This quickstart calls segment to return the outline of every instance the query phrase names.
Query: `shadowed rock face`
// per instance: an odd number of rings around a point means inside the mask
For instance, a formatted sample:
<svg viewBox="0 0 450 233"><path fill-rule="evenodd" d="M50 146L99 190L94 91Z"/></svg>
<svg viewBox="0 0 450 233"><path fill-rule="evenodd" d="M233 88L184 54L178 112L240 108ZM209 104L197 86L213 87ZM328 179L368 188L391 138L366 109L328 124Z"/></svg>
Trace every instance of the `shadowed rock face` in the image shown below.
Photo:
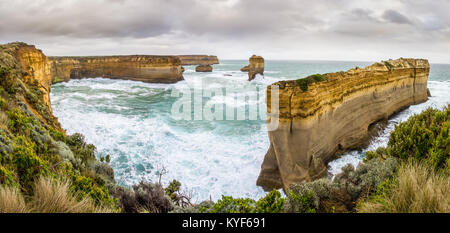
<svg viewBox="0 0 450 233"><path fill-rule="evenodd" d="M212 72L213 69L212 66L208 65L200 65L198 66L197 66L195 70L197 71L195 72Z"/></svg>
<svg viewBox="0 0 450 233"><path fill-rule="evenodd" d="M368 132L371 125L376 122L387 118L393 114L413 104L417 104L427 100L427 82L430 68L427 60L419 59L398 59L374 64L363 69L357 68L345 72L331 73L320 76L312 76L305 80L282 81L274 84L280 87L279 104L279 126L276 130L269 132L270 146L263 162L257 184L267 190L275 188L288 188L290 184L313 180L323 176L327 173L327 165L336 155L340 151L349 149L358 148L368 139ZM271 94L269 87L267 93L268 100ZM269 100L267 108L270 112L271 104Z"/></svg>
<svg viewBox="0 0 450 233"><path fill-rule="evenodd" d="M256 74L259 74L263 75L264 71L264 59L260 56L253 55L249 60L249 65L246 66L242 68L241 69L242 72L248 72L249 81L253 80L255 78Z"/></svg>
<svg viewBox="0 0 450 233"><path fill-rule="evenodd" d="M174 83L183 80L181 63L180 59L174 56L160 56L138 55L130 56L104 56L82 57L48 57L51 64L51 70L54 77L54 82L67 81L71 79L90 78L101 77L115 79L121 79L139 81L150 83Z"/></svg>

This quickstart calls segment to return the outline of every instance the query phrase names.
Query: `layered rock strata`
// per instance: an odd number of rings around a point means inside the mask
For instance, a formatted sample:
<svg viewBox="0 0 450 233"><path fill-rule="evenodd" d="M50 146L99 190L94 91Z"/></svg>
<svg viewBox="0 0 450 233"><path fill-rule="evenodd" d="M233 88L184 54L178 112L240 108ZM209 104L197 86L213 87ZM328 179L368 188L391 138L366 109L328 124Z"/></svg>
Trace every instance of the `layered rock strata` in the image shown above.
<svg viewBox="0 0 450 233"><path fill-rule="evenodd" d="M219 60L218 60L217 56L205 55L180 55L178 56L177 56L180 60L183 66L184 65L208 65L219 64Z"/></svg>
<svg viewBox="0 0 450 233"><path fill-rule="evenodd" d="M161 56L139 55L132 55L130 56L103 56L81 57L49 57L50 64L54 82L67 81L71 79L90 78L101 77L115 79L121 79L139 81L150 83L174 83L183 80L181 62L179 58L174 56Z"/></svg>
<svg viewBox="0 0 450 233"><path fill-rule="evenodd" d="M279 89L279 99L278 118L273 116L274 112L270 112L271 106L271 101L267 101L268 121L279 120L279 125L277 129L269 132L270 147L264 159L258 179L256 184L267 190L275 188L282 188L287 189L291 184L314 180L325 175L327 171L327 164L341 151L360 147L368 138L369 129L372 125L413 104L417 104L427 100L427 83L430 67L428 61L423 59L405 59L401 58L374 64L362 69L357 68L344 72L330 73L322 75L314 75L304 79L277 82ZM271 98L271 89L267 88L267 98Z"/></svg>
<svg viewBox="0 0 450 233"><path fill-rule="evenodd" d="M253 55L249 60L249 65L246 66L242 68L241 69L242 72L248 72L249 81L253 80L255 78L256 74L264 75L264 58L263 58L260 56Z"/></svg>

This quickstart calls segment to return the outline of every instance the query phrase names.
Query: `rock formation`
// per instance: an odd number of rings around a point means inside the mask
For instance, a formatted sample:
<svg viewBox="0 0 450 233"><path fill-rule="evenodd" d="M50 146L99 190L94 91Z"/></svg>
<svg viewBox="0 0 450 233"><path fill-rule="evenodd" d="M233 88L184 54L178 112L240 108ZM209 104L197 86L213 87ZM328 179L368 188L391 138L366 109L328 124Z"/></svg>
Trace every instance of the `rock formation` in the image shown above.
<svg viewBox="0 0 450 233"><path fill-rule="evenodd" d="M180 56L176 56L180 59L182 65L208 65L219 64L219 60L218 60L217 56L203 55L178 55Z"/></svg>
<svg viewBox="0 0 450 233"><path fill-rule="evenodd" d="M197 66L195 70L197 71L195 72L212 72L213 69L211 65L201 65Z"/></svg>
<svg viewBox="0 0 450 233"><path fill-rule="evenodd" d="M264 159L258 179L257 184L267 190L275 188L288 188L290 184L313 180L325 175L327 171L327 164L341 151L360 147L368 138L368 132L372 125L413 104L417 104L427 100L427 82L430 68L427 60L419 59L401 59L372 64L364 69L357 68L344 72L330 73L322 75L314 75L303 79L277 82L279 89L279 126L276 130L269 132L270 147ZM267 108L270 112L271 102L267 100ZM271 91L268 87L267 94L268 100L271 95ZM267 120L276 120L270 115Z"/></svg>
<svg viewBox="0 0 450 233"><path fill-rule="evenodd" d="M49 57L51 64L51 70L54 77L54 82L67 81L70 79L89 78L101 77L115 79L122 79L139 81L151 83L174 83L183 80L181 63L180 59L174 56L161 56L139 55L133 55L131 56L104 56L82 57Z"/></svg>
<svg viewBox="0 0 450 233"><path fill-rule="evenodd" d="M263 58L260 56L253 55L249 60L249 65L246 66L242 68L241 69L242 72L248 72L249 81L253 80L255 78L256 74L260 74L263 75L264 71L264 58Z"/></svg>
<svg viewBox="0 0 450 233"><path fill-rule="evenodd" d="M182 65L198 65L196 68L196 72L212 72L213 69L211 65L215 64L219 64L219 60L218 60L217 56L205 55L178 55L180 56L176 56L180 59Z"/></svg>

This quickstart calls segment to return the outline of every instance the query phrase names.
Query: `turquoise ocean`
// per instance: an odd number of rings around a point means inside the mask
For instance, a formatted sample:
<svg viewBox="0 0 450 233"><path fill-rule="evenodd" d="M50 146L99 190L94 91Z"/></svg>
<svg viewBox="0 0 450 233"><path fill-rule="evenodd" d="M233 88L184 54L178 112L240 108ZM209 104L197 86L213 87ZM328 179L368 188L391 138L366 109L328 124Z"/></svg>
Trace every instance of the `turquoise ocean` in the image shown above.
<svg viewBox="0 0 450 233"><path fill-rule="evenodd" d="M302 78L312 74L343 71L356 67L364 67L374 62L310 61L266 61L265 74L248 83L246 74L239 69L249 63L245 60L225 60L214 66L212 73L196 73L194 66L185 66L184 80L174 84L151 84L132 81L97 78L76 80L52 85L51 102L54 114L69 134L78 133L84 134L87 142L96 145L98 157L109 154L117 183L124 185L132 185L144 179L156 182L159 178L159 172L165 170L162 180L163 185L167 185L171 180L176 179L182 183L182 190L192 194L193 200L197 202L211 198L216 201L223 195L254 198L262 197L265 193L256 183L262 161L270 145L264 119L239 119L225 120L197 119L198 109L192 104L192 119L175 119L171 111L175 103L184 103L183 96L174 94L178 90L195 90L200 90L204 93L210 93L212 97L201 97L201 106L221 106L248 110L256 105L263 116L265 112L265 88L276 81ZM331 176L338 173L343 166L350 163L356 166L362 159L367 151L386 145L394 125L429 107L442 108L450 103L450 65L432 63L428 85L432 96L427 102L412 106L389 119L388 125L371 143L367 148L359 151L348 151L338 159L330 163ZM234 87L236 99L232 96L213 95L214 91Z"/></svg>

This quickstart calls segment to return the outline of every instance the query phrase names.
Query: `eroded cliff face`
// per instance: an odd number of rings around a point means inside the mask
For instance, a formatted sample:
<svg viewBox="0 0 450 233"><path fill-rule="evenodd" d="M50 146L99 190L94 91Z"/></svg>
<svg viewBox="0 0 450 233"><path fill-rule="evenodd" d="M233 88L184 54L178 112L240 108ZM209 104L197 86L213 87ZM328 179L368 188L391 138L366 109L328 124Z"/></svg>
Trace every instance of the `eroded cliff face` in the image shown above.
<svg viewBox="0 0 450 233"><path fill-rule="evenodd" d="M249 60L249 65L246 66L242 68L241 69L242 72L248 72L249 81L253 80L255 78L256 74L260 74L263 75L264 73L264 58L263 58L260 56L253 55Z"/></svg>
<svg viewBox="0 0 450 233"><path fill-rule="evenodd" d="M183 80L181 62L179 58L174 56L160 56L138 55L130 56L105 56L83 57L50 57L49 60L51 64L51 71L53 75L53 82L67 81L71 79L90 78L101 77L115 79L122 79L146 82L149 83L174 83Z"/></svg>
<svg viewBox="0 0 450 233"><path fill-rule="evenodd" d="M279 86L279 126L276 130L269 132L270 146L263 162L257 184L267 190L275 188L288 188L290 184L313 180L323 176L327 173L327 163L335 157L337 152L360 147L368 138L368 132L371 125L376 122L387 118L393 114L413 104L417 104L427 100L427 82L430 68L427 60L421 59L398 59L374 64L363 69L357 68L344 72L332 73L321 75L314 75L304 79L289 81L282 81L275 84ZM271 91L268 87L267 98L271 97ZM270 112L271 104L269 100L267 108Z"/></svg>
<svg viewBox="0 0 450 233"><path fill-rule="evenodd" d="M60 129L59 124L56 119L52 114L50 102L50 88L52 81L52 76L49 62L47 57L39 50L34 46L19 42L1 45L1 56L0 65L5 72L4 76L1 81L3 85L8 92L14 93L17 99L17 103L25 108L37 118L43 122L49 124L53 127ZM42 98L42 102L38 100Z"/></svg>

